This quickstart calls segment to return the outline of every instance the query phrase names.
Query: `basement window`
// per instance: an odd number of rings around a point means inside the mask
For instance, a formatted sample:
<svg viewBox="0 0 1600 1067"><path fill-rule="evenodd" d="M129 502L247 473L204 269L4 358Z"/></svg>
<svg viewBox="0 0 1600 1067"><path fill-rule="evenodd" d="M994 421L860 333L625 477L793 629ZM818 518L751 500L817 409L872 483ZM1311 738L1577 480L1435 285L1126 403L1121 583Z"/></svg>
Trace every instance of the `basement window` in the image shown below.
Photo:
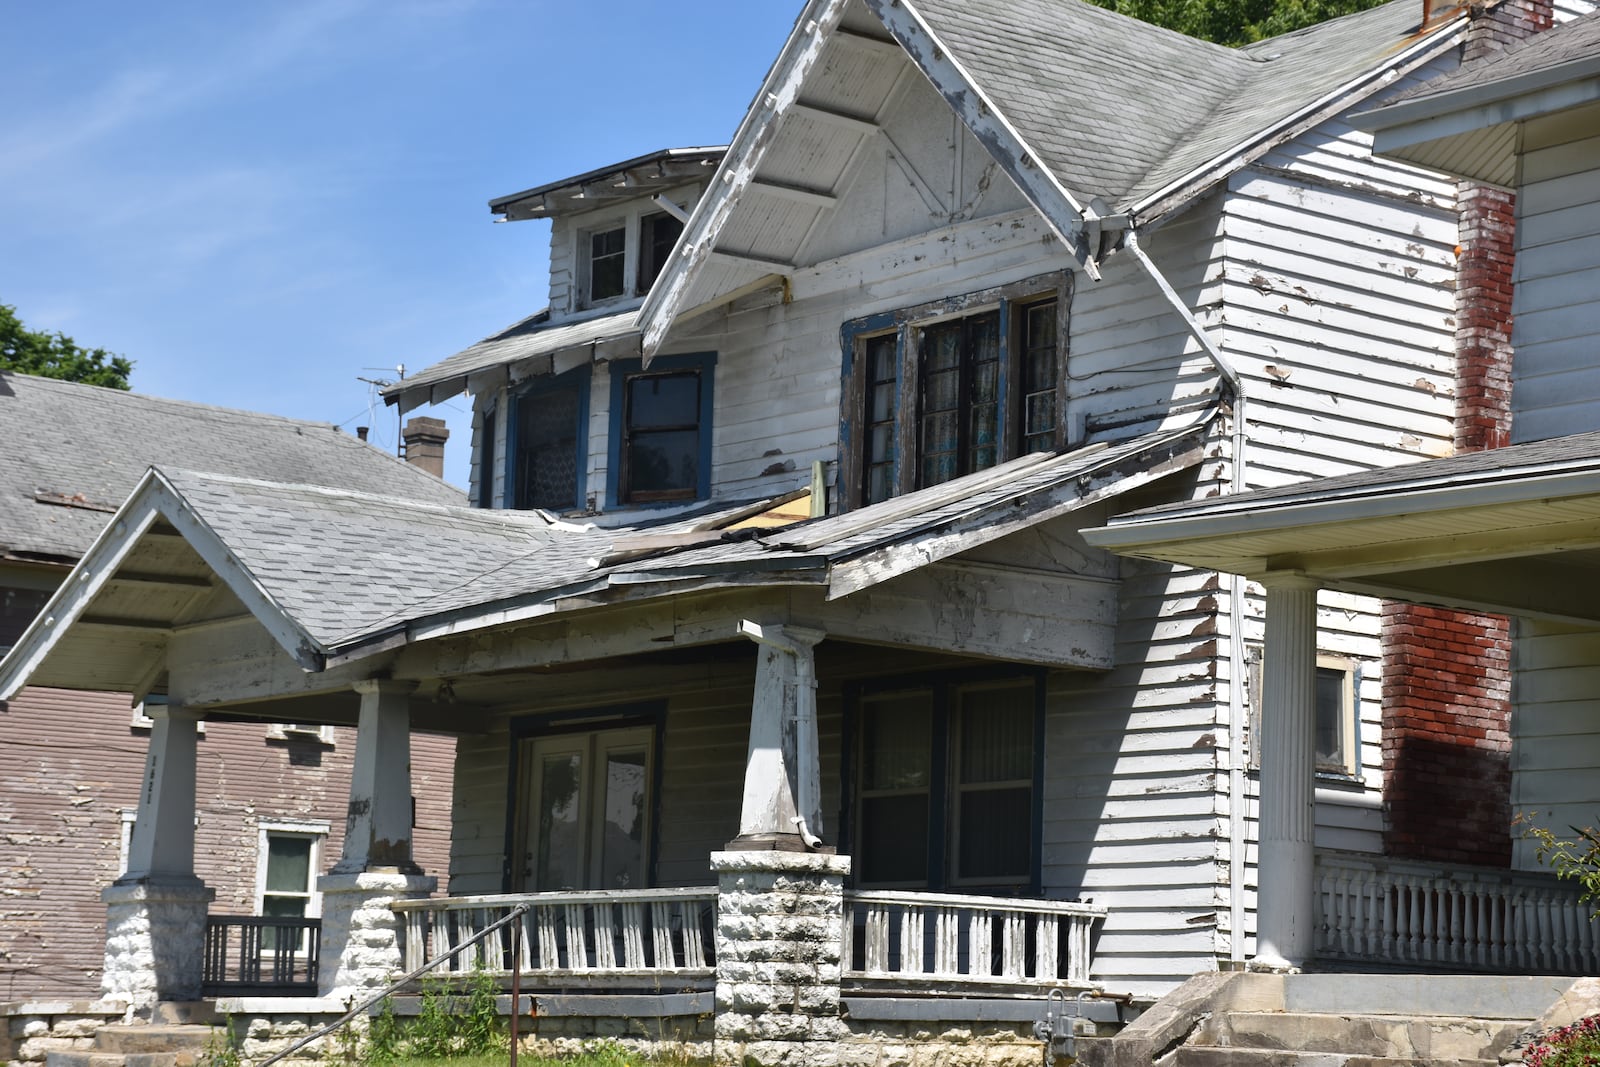
<svg viewBox="0 0 1600 1067"><path fill-rule="evenodd" d="M1028 452L1058 450L1066 446L1064 344L1070 275L1053 275L1043 279L852 321L842 329L845 367L840 460L846 506L863 506L981 470Z"/></svg>

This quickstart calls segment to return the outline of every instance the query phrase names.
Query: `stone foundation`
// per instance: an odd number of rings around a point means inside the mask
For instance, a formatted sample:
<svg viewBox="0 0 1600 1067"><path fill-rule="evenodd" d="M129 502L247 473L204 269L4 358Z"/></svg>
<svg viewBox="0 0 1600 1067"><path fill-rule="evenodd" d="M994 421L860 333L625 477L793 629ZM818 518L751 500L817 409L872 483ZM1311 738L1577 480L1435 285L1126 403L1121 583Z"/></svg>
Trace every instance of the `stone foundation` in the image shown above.
<svg viewBox="0 0 1600 1067"><path fill-rule="evenodd" d="M126 1002L119 1000L100 1001L32 1001L0 1003L0 1061L8 1067L37 1067L44 1064L50 1052L85 1052L93 1048L95 1031L100 1027L121 1022L127 1010Z"/></svg>
<svg viewBox="0 0 1600 1067"><path fill-rule="evenodd" d="M134 1011L145 1011L159 1001L193 1001L200 997L207 907L216 894L197 880L190 884L167 885L138 882L108 886L100 895L107 907L107 934L102 989L103 997L126 999Z"/></svg>
<svg viewBox="0 0 1600 1067"><path fill-rule="evenodd" d="M843 918L843 881L850 868L849 857L776 851L727 851L712 854L711 865L719 880L716 941L717 974L714 1063L747 1067L796 1067L801 1064L828 1067L837 1062L837 1043L847 1032L840 1014L840 934Z"/></svg>
<svg viewBox="0 0 1600 1067"><path fill-rule="evenodd" d="M338 1002L363 999L380 991L403 972L399 947L400 921L389 905L398 900L425 898L436 889L437 880L426 876L371 871L354 874L330 874L319 878L319 889L323 896L321 930L319 996Z"/></svg>

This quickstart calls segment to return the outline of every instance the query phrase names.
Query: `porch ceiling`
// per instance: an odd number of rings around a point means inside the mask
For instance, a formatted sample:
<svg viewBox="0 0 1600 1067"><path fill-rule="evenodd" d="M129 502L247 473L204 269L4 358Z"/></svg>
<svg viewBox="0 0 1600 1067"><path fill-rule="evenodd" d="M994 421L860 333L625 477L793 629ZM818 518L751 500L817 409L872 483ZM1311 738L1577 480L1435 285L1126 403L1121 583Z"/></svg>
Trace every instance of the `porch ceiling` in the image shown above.
<svg viewBox="0 0 1600 1067"><path fill-rule="evenodd" d="M1590 594L1592 580L1600 576L1600 434L1588 434L1242 495L1208 504L1161 508L1120 516L1086 536L1090 543L1124 554L1261 577L1277 572L1300 573L1327 587L1453 607L1584 623L1600 621L1600 603Z"/></svg>

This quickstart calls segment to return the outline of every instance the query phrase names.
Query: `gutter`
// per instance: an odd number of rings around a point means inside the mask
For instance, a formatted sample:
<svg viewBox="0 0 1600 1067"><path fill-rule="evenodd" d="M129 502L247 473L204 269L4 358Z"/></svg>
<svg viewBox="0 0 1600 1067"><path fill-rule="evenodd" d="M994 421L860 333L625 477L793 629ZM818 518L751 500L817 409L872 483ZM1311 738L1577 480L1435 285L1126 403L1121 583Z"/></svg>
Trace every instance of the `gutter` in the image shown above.
<svg viewBox="0 0 1600 1067"><path fill-rule="evenodd" d="M1243 636L1245 580L1241 575L1225 575L1229 588L1229 770L1228 774L1229 820L1230 959L1237 964L1244 961L1245 826L1244 679L1245 648ZM1122 245L1144 269L1215 368L1221 381L1221 392L1233 396L1232 458L1229 494L1237 495L1247 490L1247 400L1242 377L1228 356L1222 352L1139 243L1137 228L1129 227L1123 234Z"/></svg>

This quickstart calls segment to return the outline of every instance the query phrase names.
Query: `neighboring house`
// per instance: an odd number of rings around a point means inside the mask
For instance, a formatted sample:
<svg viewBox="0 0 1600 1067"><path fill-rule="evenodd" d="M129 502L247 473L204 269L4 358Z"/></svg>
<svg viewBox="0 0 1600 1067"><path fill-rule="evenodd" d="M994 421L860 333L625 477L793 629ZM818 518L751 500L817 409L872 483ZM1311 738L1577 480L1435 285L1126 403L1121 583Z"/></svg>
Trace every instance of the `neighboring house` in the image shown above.
<svg viewBox="0 0 1600 1067"><path fill-rule="evenodd" d="M1279 785L1286 803L1309 786L1292 768L1305 743L1308 598L1317 590L1356 590L1429 606L1512 616L1511 802L1518 813L1567 837L1569 827L1593 825L1599 805L1600 734L1594 731L1600 616L1593 593L1600 524L1600 289L1600 17L1590 15L1464 66L1406 98L1360 117L1384 155L1515 190L1517 209L1510 393L1510 444L1496 450L1274 489L1223 502L1175 505L1120 516L1089 539L1128 554L1249 575L1267 583L1267 685L1282 694ZM1587 908L1543 913L1527 879L1475 879L1467 871L1458 879L1473 903L1456 912L1455 952L1508 954L1501 966L1523 966L1551 944L1587 974L1600 967ZM1363 909L1353 893L1285 883L1273 904L1289 926L1299 917L1307 951L1312 933L1304 917L1335 910L1360 921L1365 938L1404 938L1406 916ZM1285 866L1309 863L1308 844L1285 838L1278 847ZM1513 865L1518 871L1538 870L1532 840L1517 840Z"/></svg>
<svg viewBox="0 0 1600 1067"><path fill-rule="evenodd" d="M216 470L244 477L369 489L420 501L459 502L463 494L438 479L329 426L9 373L0 373L0 647L11 646L108 522L150 464ZM6 770L0 777L0 839L7 859L0 873L0 1001L88 996L98 992L106 937L100 891L124 871L152 722L130 695L29 687L0 705L0 739ZM244 916L320 914L314 874L341 848L355 733L345 727L215 719L199 741L196 821L198 867L216 894L212 913ZM452 741L441 736L417 740L418 850L442 861L448 854ZM174 583L128 574L118 580L141 601L180 604L199 600L209 587L204 581ZM109 630L137 628L136 620L104 617L89 622Z"/></svg>
<svg viewBox="0 0 1600 1067"><path fill-rule="evenodd" d="M119 522L0 668L0 693L21 681L160 691L181 708L151 741L172 772L152 781L146 805L181 830L193 721L263 701L297 721L359 721L369 774L352 783L352 831L326 879L322 993L334 999L378 985L403 957L371 950L386 929L413 962L527 898L526 989L609 982L631 989L630 1015L713 1019L717 1056L775 1063L809 1041L868 1036L930 1020L1020 1020L1015 1002L934 1003L925 994L1035 993L1056 985L1156 996L1198 970L1306 960L1280 938L1256 942L1258 771L1274 765L1252 728L1262 625L1260 589L1216 570L1121 560L1083 538L1117 512L1443 457L1456 447L1457 246L1471 250L1453 178L1373 155L1350 117L1455 66L1469 19L1430 22L1406 0L1232 52L1071 1L811 0L727 149L664 151L493 201L497 215L552 219L551 308L390 389L402 411L468 391L475 409L473 510L158 469L123 504ZM1338 871L1386 863L1380 603L1357 592L1311 600L1307 758L1299 813ZM449 877L457 902L390 903L432 888L409 862L404 741L412 727L445 723L458 731ZM138 642L82 623L132 608L111 578L125 568L219 582L210 612L252 622ZM171 885L173 913L204 906L185 844L144 841L113 905L129 931L150 917L137 894ZM192 989L190 960L134 964L105 985L139 1002Z"/></svg>

